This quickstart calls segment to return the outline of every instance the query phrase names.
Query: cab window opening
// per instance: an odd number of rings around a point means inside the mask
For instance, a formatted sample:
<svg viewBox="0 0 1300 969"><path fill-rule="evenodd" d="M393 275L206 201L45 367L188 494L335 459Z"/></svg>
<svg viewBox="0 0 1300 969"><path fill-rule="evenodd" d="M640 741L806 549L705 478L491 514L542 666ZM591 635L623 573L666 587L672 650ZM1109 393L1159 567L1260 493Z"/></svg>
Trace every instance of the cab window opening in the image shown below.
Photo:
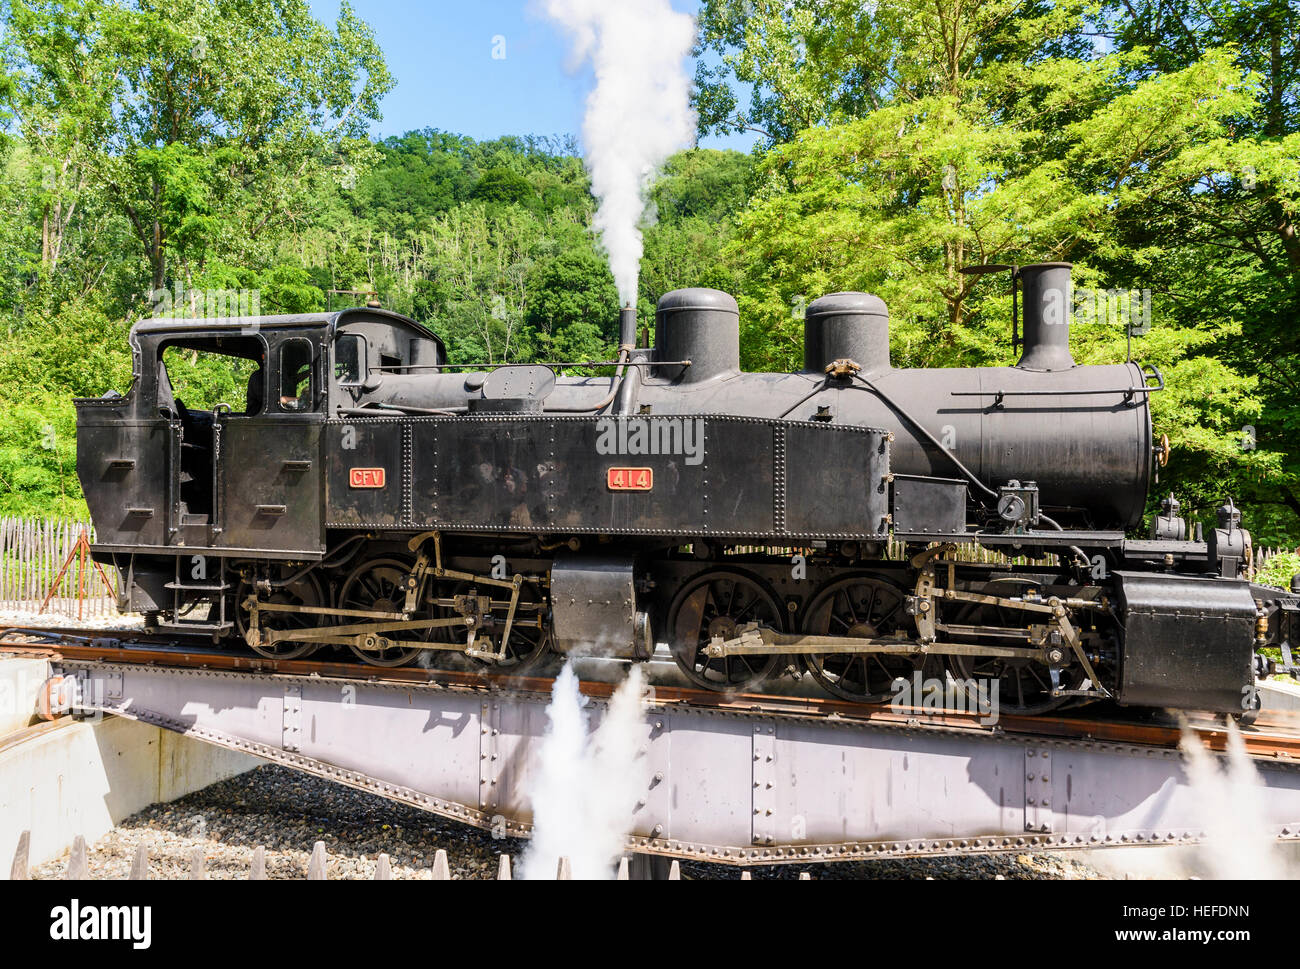
<svg viewBox="0 0 1300 969"><path fill-rule="evenodd" d="M166 341L158 346L156 404L159 416L179 427L180 459L174 486L179 488L181 515L192 524L210 522L214 509L215 428L218 408L229 407L232 412L252 416L264 410L265 344L257 337L214 336Z"/></svg>
<svg viewBox="0 0 1300 969"><path fill-rule="evenodd" d="M335 345L335 378L340 384L345 386L361 384L366 378L368 371L366 344L362 336L352 333L342 333L337 339Z"/></svg>
<svg viewBox="0 0 1300 969"><path fill-rule="evenodd" d="M279 403L281 410L293 413L311 412L315 406L314 383L314 354L311 340L296 338L285 342L279 350L280 364L280 386Z"/></svg>
<svg viewBox="0 0 1300 969"><path fill-rule="evenodd" d="M253 338L213 338L204 340L178 340L163 344L159 351L158 406L163 415L172 418L183 417L186 412L212 412L220 405L229 406L233 412L251 416L262 411L264 394L262 390L264 347L260 340Z"/></svg>

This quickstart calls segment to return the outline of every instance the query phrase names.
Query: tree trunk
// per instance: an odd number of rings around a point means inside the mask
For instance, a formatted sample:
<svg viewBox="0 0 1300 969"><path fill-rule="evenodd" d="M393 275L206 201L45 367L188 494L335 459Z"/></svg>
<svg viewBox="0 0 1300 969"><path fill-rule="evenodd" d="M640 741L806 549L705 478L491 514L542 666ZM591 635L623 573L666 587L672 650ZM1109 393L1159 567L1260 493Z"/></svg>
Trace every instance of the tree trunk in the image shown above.
<svg viewBox="0 0 1300 969"><path fill-rule="evenodd" d="M165 252L163 248L161 221L155 220L153 224L152 238L149 245L149 257L153 272L153 288L154 292L161 291L165 286Z"/></svg>
<svg viewBox="0 0 1300 969"><path fill-rule="evenodd" d="M1283 208L1279 201L1275 198L1268 202L1268 209L1273 221L1273 229L1277 234L1287 258L1290 269L1293 273L1300 272L1300 235L1298 235L1296 222Z"/></svg>
<svg viewBox="0 0 1300 969"><path fill-rule="evenodd" d="M1285 28L1288 13L1286 2L1280 4L1274 3L1267 12L1269 47L1269 77L1267 83L1267 134L1274 137L1285 134L1284 101L1284 94L1286 86L1285 69L1282 48L1282 33Z"/></svg>
<svg viewBox="0 0 1300 969"><path fill-rule="evenodd" d="M50 263L50 221L49 204L47 203L44 208L42 218L42 267L48 268Z"/></svg>
<svg viewBox="0 0 1300 969"><path fill-rule="evenodd" d="M1300 496L1298 496L1289 488L1285 486L1280 486L1278 490L1283 503L1288 507L1296 514L1300 517Z"/></svg>

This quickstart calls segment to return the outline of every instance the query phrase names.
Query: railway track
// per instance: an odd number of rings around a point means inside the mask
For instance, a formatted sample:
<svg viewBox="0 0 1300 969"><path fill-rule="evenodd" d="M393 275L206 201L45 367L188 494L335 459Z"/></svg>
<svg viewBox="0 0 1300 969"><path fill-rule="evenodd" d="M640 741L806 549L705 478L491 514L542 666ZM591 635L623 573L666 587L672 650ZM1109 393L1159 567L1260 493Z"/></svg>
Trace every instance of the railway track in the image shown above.
<svg viewBox="0 0 1300 969"><path fill-rule="evenodd" d="M412 667L382 669L354 663L311 660L276 660L214 648L208 638L67 626L36 629L0 627L0 654L107 665L133 665L194 671L235 672L433 688L458 692L549 695L554 682L551 676L511 676L480 672L463 672ZM682 707L783 718L848 721L906 728L1137 745L1168 749L1177 748L1182 738L1182 723L1175 719L1109 709L1099 713L1031 717L1001 716L995 724L986 724L981 713L855 704L821 696L775 696L768 694L727 694L652 682L655 703L666 708ZM1247 753L1254 758L1300 762L1300 715L1265 710L1254 725L1240 730ZM1230 735L1223 719L1188 717L1187 724L1209 750L1226 751ZM585 678L580 683L581 693L594 699L609 699L618 683Z"/></svg>

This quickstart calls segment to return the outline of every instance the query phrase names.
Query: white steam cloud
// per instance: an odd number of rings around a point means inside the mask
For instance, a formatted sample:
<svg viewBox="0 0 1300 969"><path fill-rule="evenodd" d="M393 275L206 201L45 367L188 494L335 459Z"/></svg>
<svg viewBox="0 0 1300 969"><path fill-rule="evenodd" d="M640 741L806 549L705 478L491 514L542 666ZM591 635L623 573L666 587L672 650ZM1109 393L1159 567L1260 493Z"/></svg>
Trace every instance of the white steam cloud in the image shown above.
<svg viewBox="0 0 1300 969"><path fill-rule="evenodd" d="M1236 724L1230 718L1227 723L1227 758L1221 770L1218 758L1209 753L1195 732L1184 724L1180 746L1186 757L1186 770L1198 804L1203 812L1202 820L1206 836L1197 855L1208 877L1215 879L1276 879L1284 876L1284 865L1277 856L1277 846L1270 834L1265 808L1266 796L1263 783L1250 759Z"/></svg>
<svg viewBox="0 0 1300 969"><path fill-rule="evenodd" d="M583 128L584 151L598 208L594 223L608 255L622 305L635 304L639 266L643 251L640 223L646 208L646 192L661 164L675 151L692 143L696 120L689 104L690 82L685 63L696 36L693 17L673 10L668 0L544 0L545 13L565 27L573 38L573 67L591 61L595 75L595 86L588 98Z"/></svg>
<svg viewBox="0 0 1300 969"><path fill-rule="evenodd" d="M520 864L524 880L555 880L560 857L568 857L573 880L611 879L632 827L634 812L649 783L648 763L640 751L647 734L642 708L643 680L640 666L633 666L627 679L616 690L597 729L588 737L587 718L577 676L568 662L554 683L552 700L547 710L549 724L535 769L531 796L534 832Z"/></svg>

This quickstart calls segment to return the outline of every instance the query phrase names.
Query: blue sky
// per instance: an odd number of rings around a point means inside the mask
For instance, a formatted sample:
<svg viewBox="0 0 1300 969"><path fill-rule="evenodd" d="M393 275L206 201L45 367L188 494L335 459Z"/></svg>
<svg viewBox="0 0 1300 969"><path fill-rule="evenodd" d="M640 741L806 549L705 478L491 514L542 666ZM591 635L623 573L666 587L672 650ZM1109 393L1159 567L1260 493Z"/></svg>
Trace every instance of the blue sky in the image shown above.
<svg viewBox="0 0 1300 969"><path fill-rule="evenodd" d="M569 45L559 29L546 20L530 0L352 0L355 11L372 26L398 84L383 103L384 120L374 129L381 137L430 126L484 140L506 134L580 134L584 100L591 84L590 72L566 73ZM332 25L339 8L339 0L309 0L316 18ZM705 139L704 146L749 150L754 136ZM671 0L675 9L693 13L698 9L698 0ZM494 37L504 37L505 59L493 59Z"/></svg>

